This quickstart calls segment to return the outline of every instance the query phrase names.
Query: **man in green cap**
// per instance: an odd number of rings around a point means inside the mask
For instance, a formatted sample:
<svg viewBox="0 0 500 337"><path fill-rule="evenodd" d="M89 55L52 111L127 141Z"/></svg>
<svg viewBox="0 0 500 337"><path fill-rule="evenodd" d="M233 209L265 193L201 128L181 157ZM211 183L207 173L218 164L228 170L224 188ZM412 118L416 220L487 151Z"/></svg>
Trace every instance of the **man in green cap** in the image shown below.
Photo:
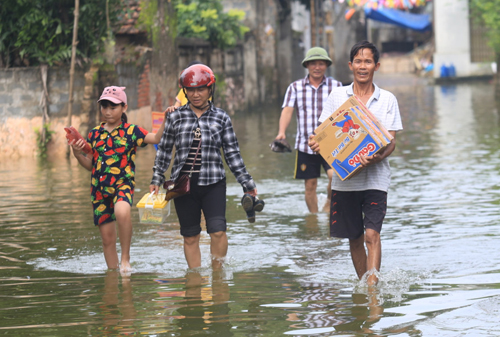
<svg viewBox="0 0 500 337"><path fill-rule="evenodd" d="M326 70L333 63L324 48L314 47L307 52L302 64L309 71L307 76L290 84L285 95L279 125L279 130L276 140L286 140L286 130L291 121L294 110L296 110L297 126L297 132L295 146L297 154L294 178L305 180L305 199L309 212L318 213L318 203L316 190L317 186L317 179L321 174L321 166L326 170L330 182L332 177L333 171L329 164L318 154L312 151L308 145L308 138L320 124L318 120L323 108L324 104L333 88L342 86L342 83L330 77L325 76ZM328 198L322 210L329 210L331 190L329 182L327 190Z"/></svg>

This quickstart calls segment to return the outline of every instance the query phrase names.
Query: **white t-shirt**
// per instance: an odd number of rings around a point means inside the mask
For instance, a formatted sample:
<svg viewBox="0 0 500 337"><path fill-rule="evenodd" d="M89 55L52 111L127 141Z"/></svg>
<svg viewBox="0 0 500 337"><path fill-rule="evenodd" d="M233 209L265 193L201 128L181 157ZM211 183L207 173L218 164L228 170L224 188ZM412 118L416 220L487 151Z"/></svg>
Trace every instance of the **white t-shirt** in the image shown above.
<svg viewBox="0 0 500 337"><path fill-rule="evenodd" d="M386 157L380 162L362 169L357 175L343 182L334 172L332 180L332 190L345 191L360 191L373 189L387 192L390 184L391 174L388 158ZM396 97L388 91L381 89L374 84L375 90L366 105L376 118L385 126L388 131L399 131L403 129L400 114L399 108ZM353 95L353 83L349 86L334 88L328 97L319 120L321 124L325 120L346 101L349 97Z"/></svg>

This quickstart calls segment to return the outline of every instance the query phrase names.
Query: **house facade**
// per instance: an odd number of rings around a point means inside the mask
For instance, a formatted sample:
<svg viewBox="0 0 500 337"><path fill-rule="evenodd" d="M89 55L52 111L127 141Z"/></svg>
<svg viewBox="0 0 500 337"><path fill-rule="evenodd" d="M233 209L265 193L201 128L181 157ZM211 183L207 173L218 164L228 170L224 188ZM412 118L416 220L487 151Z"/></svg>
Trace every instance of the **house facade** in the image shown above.
<svg viewBox="0 0 500 337"><path fill-rule="evenodd" d="M435 51L433 59L434 63L434 78L439 79L451 75L441 72L442 67L454 66L456 78L482 77L491 76L496 73L496 63L494 63L494 55L485 38L486 29L473 21L470 17L469 1L465 0L434 0L434 25Z"/></svg>

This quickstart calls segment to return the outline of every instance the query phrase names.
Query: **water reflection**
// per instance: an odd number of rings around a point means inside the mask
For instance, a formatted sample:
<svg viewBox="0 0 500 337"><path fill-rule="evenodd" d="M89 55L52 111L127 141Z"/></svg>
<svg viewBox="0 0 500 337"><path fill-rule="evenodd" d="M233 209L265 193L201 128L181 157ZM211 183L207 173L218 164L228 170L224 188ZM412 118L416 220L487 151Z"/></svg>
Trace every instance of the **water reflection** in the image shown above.
<svg viewBox="0 0 500 337"><path fill-rule="evenodd" d="M176 324L179 330L181 336L187 336L194 335L200 332L200 326L204 330L208 331L212 334L220 336L233 336L231 330L232 326L229 319L229 300L230 296L227 281L224 281L222 271L217 271L213 272L210 285L197 271L191 271L186 274L184 302L181 307L177 308L177 313L183 317L178 318Z"/></svg>
<svg viewBox="0 0 500 337"><path fill-rule="evenodd" d="M379 301L375 291L372 287L369 294L356 293L352 295L351 301L353 305L348 309L350 318L350 321L336 325L334 329L338 332L345 332L354 333L359 332L367 334L372 334L375 336L381 336L375 333L370 327L379 320L383 313L383 307L379 305Z"/></svg>
<svg viewBox="0 0 500 337"><path fill-rule="evenodd" d="M137 316L137 312L134 306L132 291L131 279L129 275L121 275L117 270L111 270L106 272L104 279L104 285L102 293L102 304L100 305L98 315L102 318L103 325L101 331L104 335L108 334L112 335L117 333L127 335L137 332L137 329L133 327Z"/></svg>
<svg viewBox="0 0 500 337"><path fill-rule="evenodd" d="M228 261L222 273L213 274L208 257L199 270L191 271L186 268L175 210L163 225L141 225L134 206L134 234L131 251L133 272L129 276L106 271L99 235L92 223L92 210L89 200L89 174L72 161L59 160L41 164L28 158L14 162L0 160L0 277L1 322L0 332L10 336L130 335L163 336L191 336L203 333L223 336L274 335L317 336L344 335L456 336L457 332L470 335L495 336L500 334L497 318L500 308L500 257L497 253L500 211L500 124L492 87L487 83L458 84L453 88L430 86L415 80L390 78L378 84L398 96L405 130L398 137L398 146L391 159L393 182L389 195L389 209L382 233L383 259L379 286L372 291L359 284L351 263L347 241L328 237L328 213L308 214L303 197L303 182L292 180L294 154L271 154L268 145L276 133L280 106L235 116L233 121L247 166L257 182L266 207L254 224L249 224L239 202L242 191L232 176L228 175L227 212L229 244ZM138 153L136 202L148 189L154 152L151 147ZM209 257L209 240L207 235L201 237L202 254ZM318 184L326 186L326 179L320 179ZM327 196L319 194L321 204Z"/></svg>

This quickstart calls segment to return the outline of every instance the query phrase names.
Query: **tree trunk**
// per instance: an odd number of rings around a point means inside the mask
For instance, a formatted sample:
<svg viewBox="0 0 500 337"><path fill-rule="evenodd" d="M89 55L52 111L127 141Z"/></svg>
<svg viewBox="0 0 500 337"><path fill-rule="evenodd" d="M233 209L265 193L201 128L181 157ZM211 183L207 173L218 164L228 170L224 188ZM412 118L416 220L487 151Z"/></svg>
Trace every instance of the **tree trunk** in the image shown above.
<svg viewBox="0 0 500 337"><path fill-rule="evenodd" d="M69 127L72 123L72 117L73 97L74 75L75 62L76 54L76 48L78 43L77 39L78 33L79 6L79 0L75 0L74 19L73 35L72 44L72 48L70 68L69 77L69 92L68 115L68 120L67 124Z"/></svg>
<svg viewBox="0 0 500 337"><path fill-rule="evenodd" d="M153 111L163 111L167 107L174 104L178 89L177 84L177 77L179 73L177 47L174 34L175 30L176 20L175 8L171 0L158 0L158 13L157 20L153 33L157 38L153 37L151 41L154 41L151 65L150 78L150 96L151 106Z"/></svg>
<svg viewBox="0 0 500 337"><path fill-rule="evenodd" d="M47 64L42 64L40 67L43 90L42 95L40 102L40 105L42 109L42 127L40 133L40 145L45 147L46 139L46 129L45 125L49 123L48 106L49 102L50 104L49 97L47 87L47 78L48 68Z"/></svg>
<svg viewBox="0 0 500 337"><path fill-rule="evenodd" d="M68 118L67 125L71 127L72 121L73 96L74 77L74 73L76 53L76 49L78 42L77 38L78 34L79 5L79 0L75 0L74 17L74 22L72 44L72 48L70 68L69 77L69 89L68 112ZM70 148L68 145L67 150L67 155L69 158L70 152Z"/></svg>
<svg viewBox="0 0 500 337"><path fill-rule="evenodd" d="M495 54L495 58L497 66L497 71L495 75L495 93L497 98L500 98L500 68L499 70L500 64L500 52L496 52Z"/></svg>
<svg viewBox="0 0 500 337"><path fill-rule="evenodd" d="M315 2L314 0L310 0L310 18L311 22L310 26L311 32L311 47L313 47L317 46L316 33L317 33L316 20L316 8Z"/></svg>
<svg viewBox="0 0 500 337"><path fill-rule="evenodd" d="M291 17L291 0L282 0L277 2L277 6L279 9L279 23L276 36L276 63L278 71L277 82L278 80L277 96L281 98L285 95L287 87L292 81L292 52L292 45L293 41L291 25L292 18Z"/></svg>

